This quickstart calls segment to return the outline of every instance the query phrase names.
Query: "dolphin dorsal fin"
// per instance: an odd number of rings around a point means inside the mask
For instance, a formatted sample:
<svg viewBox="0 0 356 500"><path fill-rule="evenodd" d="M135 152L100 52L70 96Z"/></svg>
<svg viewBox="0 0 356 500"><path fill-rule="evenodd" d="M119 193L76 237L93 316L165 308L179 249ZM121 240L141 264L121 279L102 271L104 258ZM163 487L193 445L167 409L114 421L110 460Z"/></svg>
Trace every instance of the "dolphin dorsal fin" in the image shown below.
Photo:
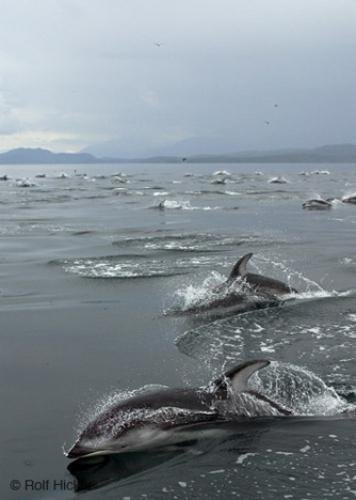
<svg viewBox="0 0 356 500"><path fill-rule="evenodd" d="M248 391L248 382L251 376L257 371L269 365L271 361L262 359L258 359L245 362L227 371L224 375L213 382L213 387L216 395L224 399L227 397L228 389L227 379L230 382L233 393Z"/></svg>
<svg viewBox="0 0 356 500"><path fill-rule="evenodd" d="M248 382L251 376L257 371L269 365L271 361L262 359L260 360L254 360L243 363L225 373L225 377L230 380L233 392L242 392L248 390Z"/></svg>
<svg viewBox="0 0 356 500"><path fill-rule="evenodd" d="M230 274L229 277L229 281L239 277L243 278L246 276L247 272L246 268L247 264L247 263L250 259L252 257L253 253L248 253L239 259L232 269Z"/></svg>

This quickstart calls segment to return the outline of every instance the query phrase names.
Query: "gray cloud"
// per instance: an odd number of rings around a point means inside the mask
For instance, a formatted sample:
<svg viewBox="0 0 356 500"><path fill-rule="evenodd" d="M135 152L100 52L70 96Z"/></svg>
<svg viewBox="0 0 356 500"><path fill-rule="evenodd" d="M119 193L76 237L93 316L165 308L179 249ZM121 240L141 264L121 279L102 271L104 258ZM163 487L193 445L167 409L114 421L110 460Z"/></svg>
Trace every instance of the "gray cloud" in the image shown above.
<svg viewBox="0 0 356 500"><path fill-rule="evenodd" d="M47 0L40 5L30 0L1 0L0 28L0 129L1 149L22 145L51 146L55 149L77 150L95 143L97 151L105 152L105 143L112 149L134 155L157 151L179 141L194 137L215 139L229 150L305 146L342 142L355 142L356 118L356 69L353 63L356 46L356 1L301 0L297 2L286 0L184 0L173 2L162 0L91 0Z"/></svg>

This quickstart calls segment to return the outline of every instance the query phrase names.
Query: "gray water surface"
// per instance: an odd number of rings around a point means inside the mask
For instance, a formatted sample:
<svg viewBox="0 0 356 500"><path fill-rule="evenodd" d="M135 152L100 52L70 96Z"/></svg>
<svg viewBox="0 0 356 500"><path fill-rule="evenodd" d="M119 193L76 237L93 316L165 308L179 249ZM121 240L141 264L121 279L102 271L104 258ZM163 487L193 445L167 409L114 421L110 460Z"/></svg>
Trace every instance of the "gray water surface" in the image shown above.
<svg viewBox="0 0 356 500"><path fill-rule="evenodd" d="M99 403L115 391L130 390L154 383L170 386L204 385L228 367L248 359L264 357L288 367L290 363L314 373L351 405L356 399L355 341L356 337L356 206L336 201L329 211L304 211L301 203L316 196L341 198L356 191L356 168L351 165L184 165L146 164L92 165L70 166L1 166L0 175L7 174L11 180L0 182L0 298L1 332L0 367L1 383L1 498L75 498L78 494L90 498L313 498L354 498L356 494L356 457L355 418L334 418L327 407L294 418L262 419L223 425L211 439L198 440L194 446L109 457L85 467L66 470L69 463L61 448L70 446L82 423ZM281 307L255 311L245 315L194 316L174 315L171 311L183 309L223 279L240 256L253 251L250 269L288 282L302 293ZM213 171L225 169L232 173L223 184L217 183ZM277 391L273 373L266 374L266 388ZM269 179L282 174L289 182L285 184L268 183ZM21 187L16 179L28 178L34 186ZM19 491L10 489L10 480L19 480ZM317 170L327 170L330 174L310 173ZM80 492L71 490L73 480Z"/></svg>

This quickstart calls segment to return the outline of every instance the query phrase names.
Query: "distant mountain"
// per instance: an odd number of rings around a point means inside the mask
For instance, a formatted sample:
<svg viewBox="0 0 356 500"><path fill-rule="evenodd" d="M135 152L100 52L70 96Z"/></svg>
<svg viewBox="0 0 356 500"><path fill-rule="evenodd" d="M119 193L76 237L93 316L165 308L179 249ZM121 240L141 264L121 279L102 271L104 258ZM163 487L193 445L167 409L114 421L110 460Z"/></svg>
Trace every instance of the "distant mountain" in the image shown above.
<svg viewBox="0 0 356 500"><path fill-rule="evenodd" d="M202 154L207 155L214 155L212 156L223 154L230 151L234 151L235 147L233 142L216 137L207 138L203 137L193 137L174 143L176 144L161 148L155 156L165 156L163 157L171 156L186 157L197 156Z"/></svg>
<svg viewBox="0 0 356 500"><path fill-rule="evenodd" d="M207 155L215 155L224 153L234 151L236 146L233 141L217 137L191 137L166 146L146 146L138 140L125 141L115 140L106 141L92 144L82 150L82 152L89 153L98 157L124 158L129 159L159 157L183 157L202 154Z"/></svg>
<svg viewBox="0 0 356 500"><path fill-rule="evenodd" d="M194 163L295 163L356 163L356 145L350 144L340 144L338 145L328 145L311 149L286 149L274 151L251 151L223 154L170 155L162 154L145 158L118 158L104 157L98 158L89 153L54 153L46 149L19 148L0 154L0 164L82 164L135 162L150 163L179 163L183 162Z"/></svg>
<svg viewBox="0 0 356 500"><path fill-rule="evenodd" d="M310 149L294 148L264 151L245 151L226 153L223 151L228 151L229 146L221 140L217 138L213 138L209 145L205 138L192 138L178 142L174 145L161 149L153 154L139 157L139 155L134 156L130 155L126 157L126 160L140 162L156 162L160 163L167 162L181 162L184 157L188 163L201 163L205 162L212 163L250 163L254 162L259 163L279 163L283 162L290 163L351 163L356 162L356 145L350 144L346 144L328 145ZM114 143L111 143L111 152L115 151ZM230 144L230 151L233 149ZM123 159L123 154L119 156ZM107 162L111 159L107 157Z"/></svg>
<svg viewBox="0 0 356 500"><path fill-rule="evenodd" d="M264 152L251 152L243 154L239 153L232 155L224 155L224 161L231 162L244 162L279 163L283 162L288 163L351 163L356 162L356 146L352 144L341 144L339 145L328 145L311 149L304 149L284 150ZM196 157L195 161L202 161L202 157Z"/></svg>
<svg viewBox="0 0 356 500"><path fill-rule="evenodd" d="M98 158L124 158L127 160L138 158L143 158L155 156L162 153L153 147L146 147L139 143L139 140L134 144L127 145L115 140L105 141L91 144L83 149L80 153L88 153Z"/></svg>
<svg viewBox="0 0 356 500"><path fill-rule="evenodd" d="M328 145L311 149L285 149L274 151L250 151L222 154L205 154L186 156L185 161L191 163L352 163L356 162L356 145L350 144L342 144L340 145ZM182 161L182 157L176 157L158 156L140 160L146 162L161 162L174 161L172 162Z"/></svg>
<svg viewBox="0 0 356 500"><path fill-rule="evenodd" d="M3 164L69 164L92 163L97 163L98 160L93 156L87 153L54 153L46 149L38 148L33 149L31 148L19 148L0 154L0 163Z"/></svg>

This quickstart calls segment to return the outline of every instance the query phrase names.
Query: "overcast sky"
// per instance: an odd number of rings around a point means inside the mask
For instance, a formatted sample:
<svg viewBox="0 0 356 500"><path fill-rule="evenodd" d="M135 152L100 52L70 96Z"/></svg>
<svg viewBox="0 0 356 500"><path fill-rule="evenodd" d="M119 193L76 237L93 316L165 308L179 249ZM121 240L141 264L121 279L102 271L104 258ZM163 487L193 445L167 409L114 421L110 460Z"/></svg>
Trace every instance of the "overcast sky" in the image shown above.
<svg viewBox="0 0 356 500"><path fill-rule="evenodd" d="M0 0L0 151L18 147L46 147L55 151L78 151L89 146L91 151L99 153L114 152L133 155L162 150L177 142L192 138L200 138L200 144L218 144L220 149L233 151L322 145L329 143L356 142L356 0L27 0Z"/></svg>

